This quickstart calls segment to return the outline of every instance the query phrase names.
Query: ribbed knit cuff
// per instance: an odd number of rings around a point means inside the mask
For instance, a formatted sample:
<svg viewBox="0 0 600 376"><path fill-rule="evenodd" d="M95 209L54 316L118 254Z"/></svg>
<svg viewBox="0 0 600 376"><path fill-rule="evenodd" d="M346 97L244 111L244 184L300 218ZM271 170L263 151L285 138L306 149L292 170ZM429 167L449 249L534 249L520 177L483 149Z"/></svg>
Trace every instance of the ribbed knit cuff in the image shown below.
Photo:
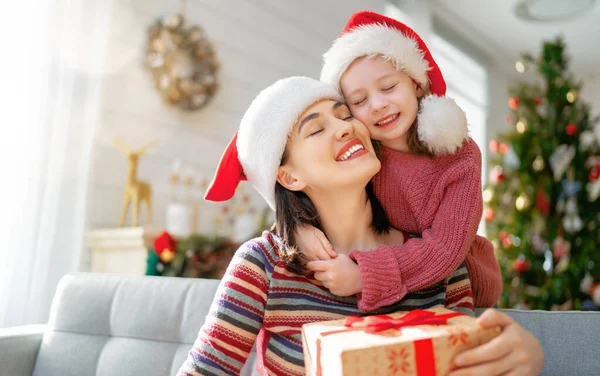
<svg viewBox="0 0 600 376"><path fill-rule="evenodd" d="M350 258L356 261L359 267L362 280L362 292L357 294L358 306L359 310L363 313L367 313L392 304L397 302L403 298L407 293L406 288L403 284L400 270L398 266L398 262L391 248L386 246L381 246L375 250L369 251L354 251L349 254Z"/></svg>

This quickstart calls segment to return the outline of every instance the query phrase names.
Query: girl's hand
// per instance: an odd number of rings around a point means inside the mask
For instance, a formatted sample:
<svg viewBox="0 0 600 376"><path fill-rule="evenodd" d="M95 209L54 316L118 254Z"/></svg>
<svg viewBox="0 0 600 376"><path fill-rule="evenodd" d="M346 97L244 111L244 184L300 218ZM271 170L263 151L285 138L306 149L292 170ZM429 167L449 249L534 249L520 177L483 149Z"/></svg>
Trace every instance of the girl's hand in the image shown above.
<svg viewBox="0 0 600 376"><path fill-rule="evenodd" d="M307 225L302 225L297 227L294 234L297 246L304 256L309 261L322 260L326 260L337 257L337 255L329 241L323 232L313 226Z"/></svg>
<svg viewBox="0 0 600 376"><path fill-rule="evenodd" d="M357 264L345 254L339 254L336 258L329 260L322 260L307 262L307 269L314 271L314 278L319 281L333 294L340 296L350 296L358 293L362 291L362 279L360 274L360 270Z"/></svg>
<svg viewBox="0 0 600 376"><path fill-rule="evenodd" d="M477 320L482 327L500 326L502 330L501 334L489 342L464 352L456 357L454 361L456 369L449 376L486 375L539 375L543 367L544 357L542 348L538 340L530 333L509 316L495 309L487 309Z"/></svg>

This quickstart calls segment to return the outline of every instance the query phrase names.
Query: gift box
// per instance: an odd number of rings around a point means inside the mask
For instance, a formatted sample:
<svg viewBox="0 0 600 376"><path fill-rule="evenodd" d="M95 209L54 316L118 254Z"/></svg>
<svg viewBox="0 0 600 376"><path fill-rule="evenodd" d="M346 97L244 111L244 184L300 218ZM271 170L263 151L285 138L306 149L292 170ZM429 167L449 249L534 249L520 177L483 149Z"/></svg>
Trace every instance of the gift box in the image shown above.
<svg viewBox="0 0 600 376"><path fill-rule="evenodd" d="M424 375L447 375L451 370L454 357L461 352L487 342L500 334L500 327L481 328L473 317L443 308L435 308L364 317L349 317L345 319L303 325L302 332L306 374L312 376L343 376Z"/></svg>

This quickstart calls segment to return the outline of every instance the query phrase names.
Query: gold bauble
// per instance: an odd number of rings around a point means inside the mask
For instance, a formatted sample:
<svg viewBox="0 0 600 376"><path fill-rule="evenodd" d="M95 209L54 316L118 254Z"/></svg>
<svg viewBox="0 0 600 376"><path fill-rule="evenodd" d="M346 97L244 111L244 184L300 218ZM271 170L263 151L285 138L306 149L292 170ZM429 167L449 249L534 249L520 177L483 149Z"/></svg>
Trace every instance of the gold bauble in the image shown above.
<svg viewBox="0 0 600 376"><path fill-rule="evenodd" d="M571 90L567 92L566 97L567 101L570 103L574 103L578 98L578 92L575 90Z"/></svg>
<svg viewBox="0 0 600 376"><path fill-rule="evenodd" d="M165 249L161 252L159 257L160 259L163 263L167 263L171 262L174 258L175 256L175 252L167 248L168 249Z"/></svg>
<svg viewBox="0 0 600 376"><path fill-rule="evenodd" d="M519 120L516 124L516 129L519 134L524 134L527 130L527 121L524 119L519 119Z"/></svg>
<svg viewBox="0 0 600 376"><path fill-rule="evenodd" d="M524 73L526 68L524 63L520 60L518 60L515 64L515 69L520 73Z"/></svg>
<svg viewBox="0 0 600 376"><path fill-rule="evenodd" d="M483 198L484 202L488 203L492 200L494 195L493 191L489 188L486 188L483 192Z"/></svg>
<svg viewBox="0 0 600 376"><path fill-rule="evenodd" d="M545 164L544 159L540 156L538 155L535 159L533 163L533 169L537 172L539 172L543 170L545 166Z"/></svg>
<svg viewBox="0 0 600 376"><path fill-rule="evenodd" d="M529 198L526 194L522 194L517 197L517 198L515 202L515 205L518 211L523 211L527 210L530 206L531 203Z"/></svg>

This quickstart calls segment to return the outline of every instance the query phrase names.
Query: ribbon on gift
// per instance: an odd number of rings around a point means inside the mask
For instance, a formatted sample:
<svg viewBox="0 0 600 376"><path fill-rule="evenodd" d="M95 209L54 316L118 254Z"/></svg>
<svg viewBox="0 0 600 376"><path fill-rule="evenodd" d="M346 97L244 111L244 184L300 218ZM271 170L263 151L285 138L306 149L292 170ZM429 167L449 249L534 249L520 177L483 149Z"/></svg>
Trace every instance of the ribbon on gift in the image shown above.
<svg viewBox="0 0 600 376"><path fill-rule="evenodd" d="M322 376L321 353L321 339L326 336L353 331L365 331L366 333L375 334L389 329L398 330L407 327L411 327L425 325L431 325L436 326L447 325L447 321L454 317L466 315L459 312L437 315L433 312L417 309L410 312L403 316L396 318L386 315L379 315L363 317L355 316L350 316L345 319L344 325L346 329L331 331L322 333L317 340L317 376ZM421 339L414 342L416 358L417 375L430 375L435 374L435 356L433 348L433 343L431 339Z"/></svg>

